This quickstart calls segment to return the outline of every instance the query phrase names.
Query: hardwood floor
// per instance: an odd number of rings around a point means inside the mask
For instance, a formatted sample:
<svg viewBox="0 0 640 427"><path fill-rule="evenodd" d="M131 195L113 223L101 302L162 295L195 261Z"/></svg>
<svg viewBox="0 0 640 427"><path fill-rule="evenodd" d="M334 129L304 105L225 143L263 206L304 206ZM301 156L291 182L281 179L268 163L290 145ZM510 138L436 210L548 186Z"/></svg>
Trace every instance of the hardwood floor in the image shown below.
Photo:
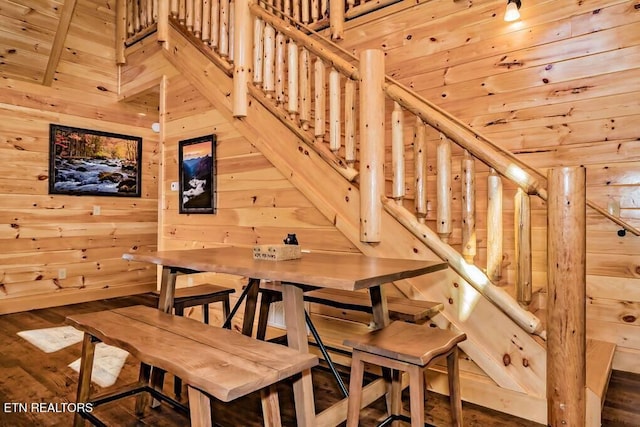
<svg viewBox="0 0 640 427"><path fill-rule="evenodd" d="M15 334L20 331L58 326L63 324L65 316L74 313L98 311L142 303L142 297L127 297L0 316L0 427L71 426L73 414L62 410L62 403L74 402L77 384L77 374L66 365L80 357L80 343L47 355ZM604 410L603 426L640 426L640 375L613 372ZM100 406L94 413L109 426L184 426L188 424L188 419L168 406L146 411L144 417L138 420L133 413L134 398L128 398ZM254 394L229 404L214 403L214 412L218 415L216 421L222 426L262 426L259 395ZM532 427L538 424L470 404L464 402L463 407L465 426L475 426ZM318 412L339 399L340 393L327 370L321 367L314 370L314 388L316 395ZM427 402L427 421L434 426L449 426L448 399L430 392ZM283 425L295 426L293 403L290 384L280 384ZM138 367L136 359L129 356L114 388L132 382L137 378ZM385 415L382 399L363 411L362 426L372 426ZM51 404L46 413L32 410L31 403ZM169 374L165 390L172 390L172 378ZM21 411L18 403L27 403L29 410ZM92 384L96 392L105 390Z"/></svg>

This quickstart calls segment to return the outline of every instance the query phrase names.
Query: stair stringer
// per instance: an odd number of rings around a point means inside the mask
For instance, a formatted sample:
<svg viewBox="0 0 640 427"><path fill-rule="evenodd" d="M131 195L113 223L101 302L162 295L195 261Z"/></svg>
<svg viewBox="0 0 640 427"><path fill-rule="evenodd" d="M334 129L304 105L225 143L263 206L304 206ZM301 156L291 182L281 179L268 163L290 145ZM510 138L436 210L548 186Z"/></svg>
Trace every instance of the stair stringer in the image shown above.
<svg viewBox="0 0 640 427"><path fill-rule="evenodd" d="M359 191L332 168L255 99L251 99L246 118L233 118L231 100L232 80L177 31L170 29L170 35L164 51L165 58L207 99L215 106L242 135L254 144L271 163L297 188L364 254L372 256L418 259L438 259L429 249L387 213L383 211L382 218L383 242L373 244L363 243L359 241ZM545 396L546 368L546 355L544 346L522 329L486 299L479 297L466 319L462 321L459 316L461 296L470 297L475 291L454 273L449 271L397 283L398 287L406 294L416 298L443 302L446 308L436 321L443 327L450 325L465 332L468 338L460 347L500 386L518 392L541 396Z"/></svg>

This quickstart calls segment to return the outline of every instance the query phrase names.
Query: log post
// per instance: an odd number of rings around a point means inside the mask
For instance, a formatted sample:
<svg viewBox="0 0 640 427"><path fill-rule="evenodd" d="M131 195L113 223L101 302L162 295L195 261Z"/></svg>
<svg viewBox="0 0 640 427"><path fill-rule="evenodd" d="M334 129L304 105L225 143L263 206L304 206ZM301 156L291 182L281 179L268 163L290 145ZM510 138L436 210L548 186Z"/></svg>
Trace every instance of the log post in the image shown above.
<svg viewBox="0 0 640 427"><path fill-rule="evenodd" d="M164 0L158 2L157 19L157 34L158 42L166 42L168 39L168 30L169 6L168 1Z"/></svg>
<svg viewBox="0 0 640 427"><path fill-rule="evenodd" d="M525 308L531 303L532 295L532 273L531 218L530 196L525 193L520 187L516 192L514 203L514 220L516 271L516 293L518 302Z"/></svg>
<svg viewBox="0 0 640 427"><path fill-rule="evenodd" d="M211 10L210 14L211 18L210 40L208 44L217 50L219 41L220 13L220 4L219 0L211 0L210 4Z"/></svg>
<svg viewBox="0 0 640 427"><path fill-rule="evenodd" d="M585 169L581 167L561 167L548 170L548 240L547 245L548 267L548 296L547 387L548 413L548 426L585 426L586 344L585 332L586 314L585 300L586 294L586 220Z"/></svg>
<svg viewBox="0 0 640 427"><path fill-rule="evenodd" d="M257 86L261 86L263 82L263 72L264 50L264 43L263 39L264 35L264 21L258 17L254 17L253 46L253 83Z"/></svg>
<svg viewBox="0 0 640 427"><path fill-rule="evenodd" d="M473 264L477 251L477 242L475 222L475 162L466 149L462 161L462 246L462 254L464 258L468 263Z"/></svg>
<svg viewBox="0 0 640 427"><path fill-rule="evenodd" d="M345 160L349 166L353 166L356 160L356 143L355 139L356 131L356 123L355 110L356 104L355 100L356 86L356 82L348 77L345 82L344 118L345 122L345 135L344 139L345 153Z"/></svg>
<svg viewBox="0 0 640 427"><path fill-rule="evenodd" d="M125 51L125 44L127 36L127 0L117 0L116 5L116 64L126 64Z"/></svg>
<svg viewBox="0 0 640 427"><path fill-rule="evenodd" d="M452 225L451 210L452 206L451 167L451 142L445 135L441 133L437 148L437 232L443 242L448 243L452 230Z"/></svg>
<svg viewBox="0 0 640 427"><path fill-rule="evenodd" d="M311 120L311 97L312 99L311 90L311 60L309 52L306 48L302 48L300 52L299 66L300 68L299 74L300 82L300 120L302 129L306 131L309 129ZM304 4L309 4L306 0Z"/></svg>
<svg viewBox="0 0 640 427"><path fill-rule="evenodd" d="M502 207L502 184L501 177L500 177L493 168L488 176L487 193L488 202L487 209L487 275L493 283L498 283L502 277L503 238Z"/></svg>
<svg viewBox="0 0 640 427"><path fill-rule="evenodd" d="M314 64L314 73L315 85L314 83L315 99L314 107L315 115L314 132L315 140L320 143L324 141L325 129L326 90L325 75L325 66L321 58L318 56Z"/></svg>
<svg viewBox="0 0 640 427"><path fill-rule="evenodd" d="M234 59L234 54L235 32L234 27L235 29L235 1L231 0L229 4L229 15L228 20L229 18L228 35L228 61L233 63Z"/></svg>
<svg viewBox="0 0 640 427"><path fill-rule="evenodd" d="M394 108L392 112L392 171L393 175L392 194L393 199L401 206L405 195L405 177L404 136L403 112L401 106L396 102L394 102Z"/></svg>
<svg viewBox="0 0 640 427"><path fill-rule="evenodd" d="M367 49L360 54L361 74L359 92L360 132L360 191L361 195L360 212L360 241L365 242L380 242L381 234L382 203L381 198L384 194L384 159L385 147L384 143L385 127L385 96L383 88L385 78L384 51L373 49Z"/></svg>
<svg viewBox="0 0 640 427"><path fill-rule="evenodd" d="M420 118L416 117L416 121L414 131L414 157L415 179L415 192L414 201L416 216L420 223L424 223L427 213L427 206L426 187L427 183L426 136L426 127Z"/></svg>
<svg viewBox="0 0 640 427"><path fill-rule="evenodd" d="M263 62L263 90L268 98L272 98L275 92L275 39L276 33L274 27L268 24L266 24L264 28L264 37L263 41L264 45L263 52L264 57Z"/></svg>
<svg viewBox="0 0 640 427"><path fill-rule="evenodd" d="M341 148L341 117L340 115L341 99L340 73L334 68L332 68L329 74L329 135L330 141L329 145L331 150L335 153Z"/></svg>
<svg viewBox="0 0 640 427"><path fill-rule="evenodd" d="M275 84L276 102L278 105L282 105L286 102L285 91L285 85L286 53L285 55L286 47L286 39L283 33L278 32L276 36L275 70L276 80Z"/></svg>
<svg viewBox="0 0 640 427"><path fill-rule="evenodd" d="M291 38L288 43L288 111L292 120L295 120L298 112L298 61L299 57L297 43Z"/></svg>
<svg viewBox="0 0 640 427"><path fill-rule="evenodd" d="M234 49L236 56L234 63L233 96L233 115L236 117L244 117L247 115L248 103L248 92L247 85L251 79L252 47L253 36L252 31L251 18L249 8L249 0L235 0L235 11L234 15L236 28L243 28L234 39Z"/></svg>
<svg viewBox="0 0 640 427"><path fill-rule="evenodd" d="M345 10L345 5L344 0L334 0L329 3L329 8L330 32L332 40L338 40L342 39L344 34Z"/></svg>
<svg viewBox="0 0 640 427"><path fill-rule="evenodd" d="M215 0L203 0L202 9L203 7L202 14L202 40L205 42L209 42L211 38L210 34L211 32L211 9L210 2Z"/></svg>
<svg viewBox="0 0 640 427"><path fill-rule="evenodd" d="M218 53L224 58L228 57L229 51L229 6L230 8L229 0L220 0L219 44L218 49Z"/></svg>

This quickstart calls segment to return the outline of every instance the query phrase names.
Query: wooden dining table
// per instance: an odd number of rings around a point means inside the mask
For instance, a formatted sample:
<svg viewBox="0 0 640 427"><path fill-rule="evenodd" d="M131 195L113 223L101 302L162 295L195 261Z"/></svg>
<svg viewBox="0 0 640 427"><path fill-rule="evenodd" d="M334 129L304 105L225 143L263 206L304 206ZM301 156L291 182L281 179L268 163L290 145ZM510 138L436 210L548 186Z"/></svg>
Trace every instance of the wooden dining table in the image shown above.
<svg viewBox="0 0 640 427"><path fill-rule="evenodd" d="M282 283L282 293L288 346L303 352L309 352L302 287L328 288L350 290L368 289L372 303L374 328L385 327L389 322L386 299L383 284L447 269L447 263L437 261L379 258L353 254L317 253L303 253L300 259L282 261L254 260L252 248L222 247L213 248L131 253L124 253L123 258L127 260L157 264L163 266L159 308L167 313L171 311L175 289L176 275L181 273L206 272L224 273L243 276L249 278L243 333L248 333L252 330L255 307L260 280L278 281ZM346 401L339 402L316 417L313 394L311 371L307 369L293 384L295 407L298 426L314 426L338 423L346 418Z"/></svg>

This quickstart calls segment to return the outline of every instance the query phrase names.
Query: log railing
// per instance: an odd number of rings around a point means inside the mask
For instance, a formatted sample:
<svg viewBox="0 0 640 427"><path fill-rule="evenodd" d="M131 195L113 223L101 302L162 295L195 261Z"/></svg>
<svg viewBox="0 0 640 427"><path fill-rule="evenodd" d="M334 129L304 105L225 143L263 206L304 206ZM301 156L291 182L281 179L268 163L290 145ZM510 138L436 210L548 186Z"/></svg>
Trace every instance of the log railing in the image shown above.
<svg viewBox="0 0 640 427"><path fill-rule="evenodd" d="M256 99L349 181L361 181L361 240L368 242L380 241L379 218L382 207L450 265L460 276L526 330L544 337L545 333L539 320L526 309L532 298L531 195L547 200L546 177L468 126L395 81L372 71L385 69L381 54L363 52L361 70L355 65L357 58L313 34L312 30L293 20L311 13L299 3L280 3L276 0L255 4L242 0L172 0L167 12L221 59L233 62L234 50L238 50L234 74L234 115L241 117L247 114L247 94ZM518 188L514 198L514 236L517 303L498 283L504 282L503 263L503 177ZM485 164L487 199L487 242L486 265L477 266L476 192L478 163ZM384 120L391 118L390 133L391 146L389 188L384 188ZM460 162L461 217L453 218L453 164L458 158ZM428 153L435 153L435 192L428 194ZM639 231L587 200L588 205L635 235L640 235ZM406 177L407 153L413 150L413 169L410 179ZM462 238L454 243L454 224L459 221ZM162 40L163 19L158 19L158 39ZM127 13L126 27L132 18L136 29L138 18ZM234 27L252 29L239 32L234 42ZM413 200L406 196L407 188L413 193Z"/></svg>
<svg viewBox="0 0 640 427"><path fill-rule="evenodd" d="M304 140L348 180L353 181L359 175L354 166L356 158L356 147L355 143L357 108L356 98L358 73L354 66L344 58L327 50L318 40L308 36L269 12L266 7L253 4L249 7L253 21L253 78L248 91L274 114L281 118L286 125Z"/></svg>

